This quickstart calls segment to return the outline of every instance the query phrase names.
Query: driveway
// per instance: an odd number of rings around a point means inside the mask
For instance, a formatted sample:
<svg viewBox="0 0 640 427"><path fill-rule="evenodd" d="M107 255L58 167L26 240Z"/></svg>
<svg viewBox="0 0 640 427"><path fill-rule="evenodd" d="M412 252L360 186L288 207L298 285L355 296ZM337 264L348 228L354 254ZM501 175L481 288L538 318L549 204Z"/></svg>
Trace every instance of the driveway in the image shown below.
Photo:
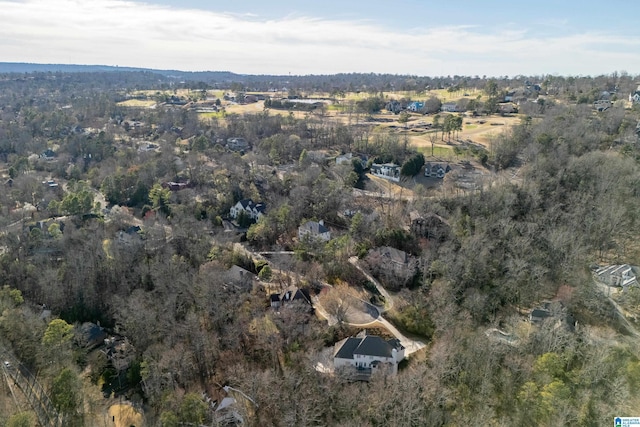
<svg viewBox="0 0 640 427"><path fill-rule="evenodd" d="M349 262L355 266L370 282L374 284L379 293L385 298L385 305L382 312L388 311L393 308L393 298L388 292L378 281L359 265L359 261L357 257L349 257Z"/></svg>

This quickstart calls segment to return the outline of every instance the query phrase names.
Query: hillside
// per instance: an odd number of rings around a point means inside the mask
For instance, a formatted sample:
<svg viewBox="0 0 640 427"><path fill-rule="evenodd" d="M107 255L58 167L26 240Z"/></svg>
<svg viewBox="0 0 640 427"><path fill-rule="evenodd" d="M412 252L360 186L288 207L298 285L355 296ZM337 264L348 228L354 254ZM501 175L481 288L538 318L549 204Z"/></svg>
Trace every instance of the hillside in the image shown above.
<svg viewBox="0 0 640 427"><path fill-rule="evenodd" d="M0 277L0 350L5 358L0 405L0 425L30 425L57 417L66 426L100 426L107 420L156 426L201 425L434 425L607 425L614 416L632 416L640 406L639 287L640 252L637 245L640 169L637 126L640 110L619 92L603 112L592 103L608 89L634 87L632 77L614 75L569 80L553 75L533 85L534 76L500 80L460 77L422 79L422 88L388 89L386 82L408 80L407 76L357 75L287 77L287 88L265 76L0 63ZM504 99L520 91L516 110Z"/></svg>

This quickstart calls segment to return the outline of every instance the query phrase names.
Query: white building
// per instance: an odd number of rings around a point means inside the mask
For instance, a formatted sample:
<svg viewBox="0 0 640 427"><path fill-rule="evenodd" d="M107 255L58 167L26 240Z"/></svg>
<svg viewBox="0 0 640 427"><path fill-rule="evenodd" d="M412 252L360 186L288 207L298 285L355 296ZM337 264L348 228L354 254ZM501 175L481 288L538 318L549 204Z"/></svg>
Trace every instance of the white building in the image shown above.
<svg viewBox="0 0 640 427"><path fill-rule="evenodd" d="M245 212L250 219L256 221L263 215L265 211L265 207L264 203L255 203L250 199L243 199L236 203L236 205L232 206L230 210L230 216L235 220L241 212Z"/></svg>
<svg viewBox="0 0 640 427"><path fill-rule="evenodd" d="M334 367L337 369L345 367L352 367L364 373L373 373L381 369L388 369L389 373L396 374L398 369L398 365L405 357L405 349L397 339L385 340L380 337L371 335L362 337L350 337L338 342L335 346L334 361Z"/></svg>
<svg viewBox="0 0 640 427"><path fill-rule="evenodd" d="M309 221L302 225L298 229L298 237L300 241L306 238L313 240L318 240L329 241L331 237L329 229L324 225L324 221L320 220L319 222Z"/></svg>
<svg viewBox="0 0 640 427"><path fill-rule="evenodd" d="M595 275L597 280L608 285L609 286L626 288L630 286L638 286L638 284L634 270L630 265L625 264L623 265L614 265L600 268L595 271Z"/></svg>
<svg viewBox="0 0 640 427"><path fill-rule="evenodd" d="M376 176L396 182L400 182L400 166L393 163L377 164L375 163L371 165L371 173Z"/></svg>

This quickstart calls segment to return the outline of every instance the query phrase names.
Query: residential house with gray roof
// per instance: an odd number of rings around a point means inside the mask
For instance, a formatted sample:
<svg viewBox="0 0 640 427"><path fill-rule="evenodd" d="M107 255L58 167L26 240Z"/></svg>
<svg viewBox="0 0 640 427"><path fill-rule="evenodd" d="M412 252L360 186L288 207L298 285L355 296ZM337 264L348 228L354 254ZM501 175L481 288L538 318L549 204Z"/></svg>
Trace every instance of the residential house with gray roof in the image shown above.
<svg viewBox="0 0 640 427"><path fill-rule="evenodd" d="M298 237L300 241L305 239L316 240L329 241L331 237L330 236L330 230L324 225L324 221L320 220L319 222L313 221L309 221L302 225L298 229Z"/></svg>
<svg viewBox="0 0 640 427"><path fill-rule="evenodd" d="M398 339L385 340L378 336L366 335L361 337L350 337L338 342L335 346L334 359L334 365L335 369L352 367L361 372L371 374L382 368L387 368L389 373L396 374L398 369L398 365L405 357L405 349Z"/></svg>

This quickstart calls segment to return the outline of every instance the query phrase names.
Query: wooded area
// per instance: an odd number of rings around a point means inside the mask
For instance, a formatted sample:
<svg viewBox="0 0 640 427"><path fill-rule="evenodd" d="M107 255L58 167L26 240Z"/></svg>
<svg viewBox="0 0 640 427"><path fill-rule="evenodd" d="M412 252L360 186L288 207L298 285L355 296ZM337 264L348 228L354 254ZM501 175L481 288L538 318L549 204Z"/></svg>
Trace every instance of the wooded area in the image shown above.
<svg viewBox="0 0 640 427"><path fill-rule="evenodd" d="M636 128L640 115L638 104L613 106L599 113L591 105L601 91L616 91L623 100L637 86L632 76L567 77L547 76L494 80L477 77L436 78L355 74L287 78L298 95L326 92L342 103L348 92L365 92L366 99L353 105L364 118L385 107L391 86L430 100L428 89L483 93L465 115L497 115L494 100L509 89L525 85L525 80L540 81L546 100L520 109L518 124L494 137L483 158L460 149L454 168L470 162L487 177L472 189L457 186L453 172L429 188L409 185L427 162L441 161L416 150L402 136L361 120L334 120L323 111L281 115L266 108L254 113L207 116L188 105L208 99L212 102L231 92L269 91L268 76L246 76L226 85L212 80L179 82L152 72L37 73L0 75L0 169L4 176L0 193L0 341L35 375L68 426L101 425L109 405L122 398L142 409L147 426L224 425L206 399L222 399L225 384L243 392L250 400L235 394L236 409L246 425L427 426L464 425L558 425L601 426L640 407L640 358L635 319L622 322L613 304L593 283L591 265L640 264L637 230L640 205L640 151ZM330 284L383 306L383 298L349 259L357 255L398 301L389 316L398 328L429 343L393 376L375 376L367 383L314 370L320 352L358 331L341 321L331 326L305 305L272 310L268 294L296 285L316 296ZM15 405L9 385L3 381L0 403L0 425L35 426L36 417L23 405ZM402 164L401 193L387 192L366 173L373 163ZM406 253L411 274L386 268L371 250L387 246ZM265 214L256 222L245 216L233 225L230 209L245 198L266 204ZM329 242L298 238L298 227L308 221L322 221L332 230ZM547 300L558 304L551 318L534 325L525 314ZM452 133L464 125L462 115L444 115L430 132ZM232 284L228 270L235 265L261 277L256 285ZM412 229L412 211L440 219L423 234ZM137 98L164 99L152 108L124 106L121 101ZM85 322L104 328L105 335L93 343ZM229 148L231 138L244 138L250 147L242 151ZM486 332L494 327L514 340L497 340ZM100 351L106 337L115 337L114 351ZM337 155L359 153L346 163L336 164ZM256 252L277 253L265 259Z"/></svg>

